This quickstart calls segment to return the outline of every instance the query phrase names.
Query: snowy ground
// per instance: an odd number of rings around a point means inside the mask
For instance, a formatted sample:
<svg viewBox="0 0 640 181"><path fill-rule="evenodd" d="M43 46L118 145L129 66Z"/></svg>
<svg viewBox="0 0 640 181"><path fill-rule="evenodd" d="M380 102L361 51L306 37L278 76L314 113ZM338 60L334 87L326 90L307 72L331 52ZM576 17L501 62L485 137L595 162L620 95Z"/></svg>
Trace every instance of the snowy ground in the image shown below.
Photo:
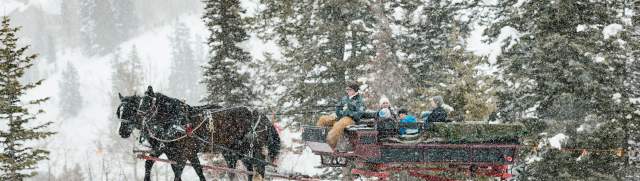
<svg viewBox="0 0 640 181"><path fill-rule="evenodd" d="M51 138L48 143L42 145L51 151L50 160L40 162L39 171L43 172L50 171L56 175L60 174L62 167L65 163L69 165L76 163L90 164L98 166L105 155L102 149L98 149L98 142L106 142L109 134L116 134L115 130L106 130L111 120L107 120L114 112L109 101L118 94L111 90L112 54L96 57L87 57L83 55L76 49L68 49L58 52L58 60L56 67L65 67L66 63L71 63L78 69L80 86L80 91L84 100L82 109L77 117L63 120L59 119L59 101L65 101L56 99L59 90L58 83L62 79L61 70L52 73L47 70L40 70L47 78L43 84L30 92L24 97L28 100L33 98L52 97L50 101L40 106L48 112L39 116L39 121L54 121L51 129L59 133ZM162 92L168 88L167 82L171 55L169 37L174 30L172 22L164 26L148 30L144 33L120 45L121 56L125 56L135 46L142 61L145 83ZM307 175L315 175L321 173L324 169L318 169L320 158L314 154L307 148L302 153L284 152L279 156L279 173L297 173ZM495 61L495 57L500 54L500 48L504 39L512 39L518 35L517 31L507 28L503 29L496 43L487 45L481 42L483 27L478 27L472 34L467 48L479 55L489 55L491 63ZM240 45L250 52L255 59L263 59L263 52L272 52L277 59L280 55L278 47L272 42L265 43L255 37L253 37ZM208 33L201 20L199 14L193 14L177 18L188 26L191 32L202 38L208 37ZM302 147L301 143L294 141L300 139L300 133L294 130L284 130L281 136L284 145L291 147ZM31 5L14 0L1 0L4 13L27 8ZM37 3L53 13L59 13L58 0L33 0L29 3ZM198 180L193 169L186 167L183 176L184 180ZM550 140L551 145L558 148L565 135L557 135ZM253 12L256 7L250 3L242 3L246 8ZM141 175L144 167L140 161L138 165L138 175ZM157 168L171 172L166 166ZM206 42L203 38L194 42ZM494 68L488 67L489 72ZM41 58L40 62L47 62ZM43 65L46 67L55 65Z"/></svg>
<svg viewBox="0 0 640 181"><path fill-rule="evenodd" d="M77 68L79 75L80 89L83 99L83 107L77 117L63 120L59 118L60 111L58 107L60 101L56 98L58 94L58 84L62 77L62 69L51 73L45 68L39 71L47 77L43 84L35 89L31 90L25 98L27 99L46 97L51 97L51 100L40 106L48 112L39 116L38 121L53 121L54 125L50 129L58 132L44 146L51 152L49 161L40 162L39 171L44 172L49 171L58 176L62 170L62 165L66 164L72 166L76 163L95 165L98 169L105 152L98 147L98 142L108 142L108 134L117 134L115 130L107 130L110 121L117 121L108 119L114 111L110 104L110 100L118 94L111 90L112 59L114 55L110 54L96 57L87 57L83 55L76 49L67 49L57 53L60 60L54 65L45 65L40 67L65 67L66 63L71 63ZM120 45L121 56L126 56L135 45L142 61L145 83L151 85L161 92L167 89L168 72L170 64L170 47L169 36L174 31L172 24L150 30ZM319 165L319 157L314 155L307 149L301 154L285 152L280 155L279 162L279 172L286 173L299 173L307 175L315 175L323 170L314 168ZM273 43L265 43L254 37L244 43L254 57L261 58L266 50L272 52L278 51ZM191 32L201 37L207 37L208 33L198 15L188 15L180 18L181 21L191 28ZM285 145L295 144L291 139L299 139L301 133L293 133L289 130L284 130L281 136ZM184 170L183 179L188 180L198 180L192 168L188 167ZM19 8L25 5L10 0L13 8ZM138 176L143 174L143 163L139 162ZM195 40L200 43L205 40ZM41 58L40 62L47 62Z"/></svg>

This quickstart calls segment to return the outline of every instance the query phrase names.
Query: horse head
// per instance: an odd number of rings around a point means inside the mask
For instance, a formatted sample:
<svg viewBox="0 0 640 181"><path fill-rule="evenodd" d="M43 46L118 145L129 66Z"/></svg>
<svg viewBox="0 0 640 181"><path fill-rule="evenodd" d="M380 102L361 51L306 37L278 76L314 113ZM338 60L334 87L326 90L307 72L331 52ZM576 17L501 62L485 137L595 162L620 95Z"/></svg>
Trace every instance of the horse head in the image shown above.
<svg viewBox="0 0 640 181"><path fill-rule="evenodd" d="M120 126L118 132L122 138L128 138L132 133L134 128L140 128L140 116L138 113L138 106L141 101L141 97L136 95L130 96L123 96L120 94L118 94L121 102L116 111L116 115L120 121Z"/></svg>
<svg viewBox="0 0 640 181"><path fill-rule="evenodd" d="M156 97L152 87L150 86L149 85L147 91L145 91L144 96L142 96L137 108L139 114L147 116L153 111L155 111L153 109L157 108L156 99Z"/></svg>

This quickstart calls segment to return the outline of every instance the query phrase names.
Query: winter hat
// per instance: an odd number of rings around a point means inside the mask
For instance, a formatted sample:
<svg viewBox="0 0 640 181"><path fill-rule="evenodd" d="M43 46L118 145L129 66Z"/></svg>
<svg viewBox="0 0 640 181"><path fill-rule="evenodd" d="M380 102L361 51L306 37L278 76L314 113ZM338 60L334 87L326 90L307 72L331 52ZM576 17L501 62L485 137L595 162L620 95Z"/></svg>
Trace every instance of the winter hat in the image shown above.
<svg viewBox="0 0 640 181"><path fill-rule="evenodd" d="M438 107L440 107L444 104L443 97L441 96L435 96L432 98L435 103L436 103Z"/></svg>
<svg viewBox="0 0 640 181"><path fill-rule="evenodd" d="M359 90L359 85L356 83L352 83L347 86L352 89L356 92L360 91Z"/></svg>
<svg viewBox="0 0 640 181"><path fill-rule="evenodd" d="M408 114L408 110L405 108L403 108L398 111L398 115L401 114L409 115Z"/></svg>
<svg viewBox="0 0 640 181"><path fill-rule="evenodd" d="M381 105L386 102L387 103L389 103L390 105L390 103L389 99L385 96L382 96L379 101L379 105Z"/></svg>

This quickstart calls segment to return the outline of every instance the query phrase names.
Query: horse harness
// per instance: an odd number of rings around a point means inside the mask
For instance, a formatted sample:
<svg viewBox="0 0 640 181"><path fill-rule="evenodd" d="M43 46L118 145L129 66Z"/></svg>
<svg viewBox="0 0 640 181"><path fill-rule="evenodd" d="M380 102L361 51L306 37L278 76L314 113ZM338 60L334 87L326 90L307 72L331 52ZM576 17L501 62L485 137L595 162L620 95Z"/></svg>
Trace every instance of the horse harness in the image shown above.
<svg viewBox="0 0 640 181"><path fill-rule="evenodd" d="M185 138L191 135L187 134L180 137L173 139L168 140L159 138L153 134L148 125L147 120L155 117L158 113L158 109L156 103L156 98L152 96L152 101L149 110L145 112L140 110L143 101L141 99L138 105L137 116L142 116L142 129L146 129L146 131L150 137L158 141L163 145L171 142L178 141ZM262 115L255 111L250 111L253 113L258 113L258 119L253 126L251 133L253 137L250 142L250 156L245 155L236 151L214 143L212 143L196 135L192 137L194 137L201 141L228 152L247 158L255 160L262 163L266 165L277 166L264 160L253 157L254 147L254 143L257 137L257 133L259 133L268 130L267 125L265 125L265 129L257 131L256 130L261 121ZM245 106L235 106L237 107L222 108L213 110L209 109L204 110L207 119L203 119L196 127L191 130L191 132L197 131L205 122L209 122L209 128L211 133L215 132L215 127L213 124L213 119L212 115L215 113L242 107L249 108ZM144 116L149 114L149 111L151 111L151 116Z"/></svg>
<svg viewBox="0 0 640 181"><path fill-rule="evenodd" d="M139 110L142 105L142 101L141 99L137 110L139 115L148 115L150 110L150 116L143 116L143 126L147 131L150 137L158 141L163 143L167 143L181 140L190 135L186 134L174 139L163 139L158 137L152 132L147 120L151 119L155 117L159 114L156 102L157 104L155 96L152 100L151 106L147 112L141 111ZM249 108L245 106L237 106L235 107L223 108L214 110L206 109L204 110L207 119L203 119L196 127L191 130L191 132L194 132L201 128L205 121L209 123L208 126L212 134L216 131L215 126L213 122L213 114L220 112L243 107ZM258 114L258 119L251 122L253 123L251 132L250 143L250 153L252 157L253 155L254 147L257 140L258 134L267 130L268 129L267 125L264 125L264 129L257 130L258 126L261 122L262 114L254 110L250 110L252 114ZM208 144L214 144L213 142ZM204 139L200 141L205 141Z"/></svg>

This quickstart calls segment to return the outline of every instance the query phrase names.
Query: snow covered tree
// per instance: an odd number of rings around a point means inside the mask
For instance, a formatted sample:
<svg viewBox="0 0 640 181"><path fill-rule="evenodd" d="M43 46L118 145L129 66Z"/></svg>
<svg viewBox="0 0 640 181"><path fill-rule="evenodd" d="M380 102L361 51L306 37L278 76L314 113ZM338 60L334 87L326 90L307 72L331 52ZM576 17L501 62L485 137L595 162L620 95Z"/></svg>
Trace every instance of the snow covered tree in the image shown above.
<svg viewBox="0 0 640 181"><path fill-rule="evenodd" d="M55 63L57 60L57 51L56 42L55 40L51 35L47 36L47 59L49 64L57 65ZM56 67L52 68L55 69L55 68Z"/></svg>
<svg viewBox="0 0 640 181"><path fill-rule="evenodd" d="M121 57L119 49L116 49L112 62L113 69L112 78L112 82L111 104L112 112L115 113L115 109L120 103L120 101L117 94L120 93L127 96L136 94L141 95L143 86L143 75L140 58L137 52L136 46L134 45L124 58ZM138 170L137 164L139 160L134 158L130 151L135 146L137 139L123 139L117 134L112 131L118 129L120 122L112 118L109 124L109 128L105 129L105 133L109 139L108 141L104 141L106 145L105 150L107 153L104 157L112 160L113 164L121 165L121 166L114 168L113 172L133 172L133 180L139 179L137 174ZM138 138L137 132L131 137ZM115 116L115 114L110 114L111 116ZM130 166L125 168L124 165ZM124 148L131 148L129 149L122 149ZM110 173L104 173L107 175Z"/></svg>
<svg viewBox="0 0 640 181"><path fill-rule="evenodd" d="M261 27L269 30L263 32L274 32L261 35L263 38L275 40L282 48L283 59L287 68L285 75L290 76L280 82L286 85L285 95L280 101L288 111L295 111L312 109L316 110L320 109L312 106L325 105L333 105L337 98L345 95L344 89L348 83L366 77L368 72L367 63L373 58L374 52L372 43L373 27L375 20L372 14L369 10L370 2L360 1L316 1L312 0L291 2L287 1L265 1L266 9L260 17L266 19Z"/></svg>
<svg viewBox="0 0 640 181"><path fill-rule="evenodd" d="M120 27L125 29L124 24L128 24L128 20L121 20L120 22L115 18L123 18L120 16L114 16L115 12L111 1L107 0L82 0L80 4L80 12L82 25L81 30L82 39L85 51L88 55L104 54L113 51L119 42L122 41L122 36L129 30L121 29L116 29Z"/></svg>
<svg viewBox="0 0 640 181"><path fill-rule="evenodd" d="M252 93L252 89L248 86L249 75L241 68L246 66L251 60L250 54L237 45L237 44L250 38L246 31L246 25L245 20L239 15L242 11L239 0L208 0L203 3L205 3L205 14L202 18L211 34L210 35L208 41L212 55L207 64L203 68L205 69L203 82L206 86L207 96L203 101L210 103L216 103L227 106L230 105L240 105L247 104L255 97Z"/></svg>
<svg viewBox="0 0 640 181"><path fill-rule="evenodd" d="M114 16L114 10L110 0L97 0L95 2L94 17L92 17L95 22L95 27L94 32L96 35L96 42L97 46L94 50L99 54L105 54L112 51L117 45L120 41L119 37L119 33L123 33L124 30L118 31L117 24L122 22L117 22Z"/></svg>
<svg viewBox="0 0 640 181"><path fill-rule="evenodd" d="M63 78L58 82L60 90L58 98L62 117L65 118L73 117L77 115L82 107L83 99L81 94L79 90L80 84L77 70L72 63L68 62L66 69L62 72Z"/></svg>
<svg viewBox="0 0 640 181"><path fill-rule="evenodd" d="M264 106L268 110L277 110L279 105L278 100L284 95L278 90L285 85L280 81L286 79L287 75L285 74L286 68L283 64L270 53L264 53L264 59L257 59L252 62L249 67L253 70L251 77L253 77L250 81L252 86L254 86L253 90L255 95L256 95L255 100L260 106Z"/></svg>
<svg viewBox="0 0 640 181"><path fill-rule="evenodd" d="M112 0L113 12L113 18L115 23L114 27L115 33L115 39L119 42L124 41L134 35L137 31L139 27L140 21L135 11L135 6L133 0Z"/></svg>
<svg viewBox="0 0 640 181"><path fill-rule="evenodd" d="M55 133L44 130L53 122L36 123L36 115L44 111L39 109L37 113L30 112L25 105L36 105L45 102L49 98L44 98L26 101L20 99L27 91L40 85L42 80L31 83L22 83L18 80L24 75L25 71L31 67L37 55L24 55L30 46L20 47L17 46L18 38L15 36L19 29L11 27L9 17L3 16L0 31L0 123L7 123L1 127L7 128L0 130L0 172L0 180L21 180L36 175L36 172L30 171L35 169L38 162L48 158L48 151L44 149L36 148L29 145L31 141L45 139Z"/></svg>
<svg viewBox="0 0 640 181"><path fill-rule="evenodd" d="M68 168L66 164L63 167L62 174L59 176L60 180L73 181L82 181L86 180L82 172L82 170L79 164L77 162L73 168Z"/></svg>
<svg viewBox="0 0 640 181"><path fill-rule="evenodd" d="M76 46L80 45L80 39L81 25L81 21L80 12L86 13L87 10L80 9L80 0L62 0L60 6L61 15L62 21L62 36L65 41L65 45L72 46Z"/></svg>
<svg viewBox="0 0 640 181"><path fill-rule="evenodd" d="M112 89L114 92L114 98L117 98L118 91L124 95L132 95L136 93L142 94L142 88L143 78L142 65L137 49L134 44L124 60L120 55L120 50L117 50L113 58L113 68L112 81L113 85ZM118 102L120 100L115 100Z"/></svg>
<svg viewBox="0 0 640 181"><path fill-rule="evenodd" d="M626 169L630 168L625 155L616 155L613 150L629 148L629 133L639 129L631 124L638 116L633 114L624 83L627 73L627 55L634 50L623 43L632 41L625 36L630 30L617 15L624 10L621 5L610 1L530 1L521 3L514 1L500 2L502 18L486 32L495 38L505 26L519 30L518 40L503 48L503 53L498 59L498 67L502 72L501 86L499 92L500 102L499 107L500 117L507 118L535 117L548 123L547 135L553 136L561 132L569 137L561 145L568 148L585 148L586 153L560 151L556 149L544 149L538 152L542 160L533 163L529 169L531 178L542 180L552 179L569 180L581 179L610 180L624 180ZM611 150L591 153L587 150Z"/></svg>
<svg viewBox="0 0 640 181"><path fill-rule="evenodd" d="M368 7L375 18L373 41L372 43L375 49L375 56L372 60L368 62L369 69L366 83L368 86L367 94L371 97L379 98L383 95L394 101L397 104L407 102L410 92L414 89L410 88L411 82L405 67L398 57L399 47L398 37L393 34L392 27L398 27L398 17L391 16L402 8L393 8L400 4L395 1L374 0ZM377 103L377 99L369 101Z"/></svg>
<svg viewBox="0 0 640 181"><path fill-rule="evenodd" d="M450 70L445 74L440 75L438 82L436 82L428 88L418 88L417 92L422 94L426 97L437 95L443 96L445 103L455 109L447 115L453 119L459 121L463 120L468 121L485 121L496 110L495 99L495 94L493 77L485 74L478 69L482 66L489 64L485 57L478 57L469 52L464 49L465 35L460 32L459 28L455 25L451 25L451 31L446 41L450 47L442 45L438 56L442 58L442 62L446 62L447 66L450 66ZM425 110L430 107L428 100L415 100L419 104L415 106L421 110Z"/></svg>
<svg viewBox="0 0 640 181"><path fill-rule="evenodd" d="M405 9L404 18L400 20L402 27L406 28L406 32L401 34L399 38L402 52L406 58L402 59L408 70L409 80L412 85L408 86L419 90L423 90L444 82L448 82L448 78L453 77L453 63L448 60L442 52L447 48L451 48L460 43L453 41L449 41L449 36L455 31L459 31L461 35L466 35L470 33L469 18L463 18L465 12L473 7L478 1L468 1L438 0L426 2L422 0L409 0L400 2L400 6ZM424 103L427 97L423 95L412 95L413 99L412 102L419 104ZM460 45L464 48L466 45Z"/></svg>
<svg viewBox="0 0 640 181"><path fill-rule="evenodd" d="M81 22L80 33L81 38L80 39L82 43L81 44L85 53L91 55L95 54L97 52L96 48L98 48L97 42L96 23L95 17L97 16L95 12L96 4L96 0L80 0L80 18Z"/></svg>
<svg viewBox="0 0 640 181"><path fill-rule="evenodd" d="M199 78L198 69L198 63L195 58L193 47L192 48L193 43L189 29L182 23L178 22L174 31L174 33L170 38L172 49L172 54L171 71L169 77L169 85L171 85L169 89L169 95L182 99L186 99L190 103L196 103L199 101L200 97L198 90L199 86L197 82Z"/></svg>

